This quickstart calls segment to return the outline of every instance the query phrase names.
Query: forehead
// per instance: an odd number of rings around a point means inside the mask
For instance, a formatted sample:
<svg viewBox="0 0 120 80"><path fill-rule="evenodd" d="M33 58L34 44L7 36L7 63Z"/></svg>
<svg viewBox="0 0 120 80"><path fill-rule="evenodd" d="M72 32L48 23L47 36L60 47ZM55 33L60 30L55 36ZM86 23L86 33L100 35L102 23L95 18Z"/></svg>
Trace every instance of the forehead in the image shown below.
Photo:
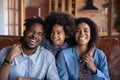
<svg viewBox="0 0 120 80"><path fill-rule="evenodd" d="M79 29L84 28L89 28L90 30L90 26L86 23L82 22L83 23L80 23L76 26L78 30L79 27Z"/></svg>
<svg viewBox="0 0 120 80"><path fill-rule="evenodd" d="M64 27L58 24L55 24L52 29L53 30L65 30L62 28Z"/></svg>
<svg viewBox="0 0 120 80"><path fill-rule="evenodd" d="M40 23L36 23L32 25L31 26L30 28L40 31L39 30L41 31L42 30L43 32L44 28L43 30L43 25L39 24Z"/></svg>

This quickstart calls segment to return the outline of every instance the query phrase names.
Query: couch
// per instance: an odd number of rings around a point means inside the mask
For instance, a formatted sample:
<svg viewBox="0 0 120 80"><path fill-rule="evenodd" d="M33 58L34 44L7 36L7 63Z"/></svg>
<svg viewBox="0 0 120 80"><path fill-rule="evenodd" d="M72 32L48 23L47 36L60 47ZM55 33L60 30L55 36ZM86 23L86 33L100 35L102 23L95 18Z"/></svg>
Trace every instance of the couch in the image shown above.
<svg viewBox="0 0 120 80"><path fill-rule="evenodd" d="M4 47L10 45L14 44L14 43L18 42L18 41L20 37L21 36L6 36L0 35L0 50Z"/></svg>
<svg viewBox="0 0 120 80"><path fill-rule="evenodd" d="M111 80L120 80L120 36L103 36L99 38L97 43L97 47L104 51L105 55L106 54L108 62L109 67L109 71Z"/></svg>
<svg viewBox="0 0 120 80"><path fill-rule="evenodd" d="M97 47L104 51L104 52L107 57L109 67L109 71L111 80L120 80L120 36L103 36L99 38L97 43L96 44ZM13 44L19 40L20 36L0 36L0 49L1 49L6 46L11 45Z"/></svg>

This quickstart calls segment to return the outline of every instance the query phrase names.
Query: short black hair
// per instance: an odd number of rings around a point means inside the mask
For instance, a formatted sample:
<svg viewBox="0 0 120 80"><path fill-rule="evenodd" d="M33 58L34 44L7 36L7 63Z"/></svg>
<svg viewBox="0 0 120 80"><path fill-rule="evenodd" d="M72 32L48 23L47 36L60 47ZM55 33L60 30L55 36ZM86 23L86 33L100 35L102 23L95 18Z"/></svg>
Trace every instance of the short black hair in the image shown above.
<svg viewBox="0 0 120 80"><path fill-rule="evenodd" d="M75 32L75 28L74 17L71 15L65 12L52 12L47 16L46 15L45 20L46 32L46 37L48 37L50 41L50 39L51 31L54 25L57 24L61 25L63 28L65 33L68 37L68 38L64 40L70 45L68 46L72 45L72 40Z"/></svg>
<svg viewBox="0 0 120 80"><path fill-rule="evenodd" d="M43 22L42 18L38 17L34 17L32 18L27 18L25 21L24 25L26 30L27 30L33 25L36 23L38 23L42 25L44 30L44 20Z"/></svg>
<svg viewBox="0 0 120 80"><path fill-rule="evenodd" d="M97 26L94 21L93 21L89 18L83 17L79 17L81 18L77 18L76 17L75 22L76 27L78 24L84 23L88 24L90 28L91 38L88 44L88 46L90 49L93 45L94 47L95 42L96 43L98 36L97 30Z"/></svg>
<svg viewBox="0 0 120 80"><path fill-rule="evenodd" d="M25 19L25 24L24 22L25 29L23 34L25 35L25 31L30 29L35 23L37 23L43 26L42 27L42 28L44 32L46 31L44 31L45 29L44 20L41 19L43 18L37 17L32 17L34 18L29 18ZM25 43L24 38L26 37L22 36L20 39L20 41L24 46ZM45 34L45 33L44 33L44 34Z"/></svg>

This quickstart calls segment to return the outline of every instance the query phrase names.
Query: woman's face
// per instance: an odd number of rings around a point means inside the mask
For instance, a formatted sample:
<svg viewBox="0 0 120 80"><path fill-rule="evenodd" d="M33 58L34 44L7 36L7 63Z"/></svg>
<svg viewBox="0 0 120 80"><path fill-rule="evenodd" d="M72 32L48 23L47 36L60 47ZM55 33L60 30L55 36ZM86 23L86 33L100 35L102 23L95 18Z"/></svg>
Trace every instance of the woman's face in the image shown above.
<svg viewBox="0 0 120 80"><path fill-rule="evenodd" d="M54 45L59 46L63 45L65 41L66 35L64 31L63 26L56 24L55 24L52 29L51 34L51 39Z"/></svg>
<svg viewBox="0 0 120 80"><path fill-rule="evenodd" d="M91 35L90 30L90 29L89 25L83 22L84 23L81 23L76 26L75 39L77 43L77 45L82 46L82 45L86 45L87 46L89 41L90 41L91 36L89 35Z"/></svg>

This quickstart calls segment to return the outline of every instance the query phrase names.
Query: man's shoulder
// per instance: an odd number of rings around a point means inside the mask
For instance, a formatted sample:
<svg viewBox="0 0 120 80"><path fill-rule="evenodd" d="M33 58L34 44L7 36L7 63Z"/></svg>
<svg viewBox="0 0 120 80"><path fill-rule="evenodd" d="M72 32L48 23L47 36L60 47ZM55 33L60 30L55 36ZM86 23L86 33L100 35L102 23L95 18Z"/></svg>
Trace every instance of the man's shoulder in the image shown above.
<svg viewBox="0 0 120 80"><path fill-rule="evenodd" d="M47 49L41 46L39 46L39 52L38 56L42 57L40 58L47 61L49 60L53 60L54 59L54 55Z"/></svg>
<svg viewBox="0 0 120 80"><path fill-rule="evenodd" d="M11 48L11 46L6 46L8 47L4 47L4 48L0 50L0 65L1 65L5 58L8 52Z"/></svg>
<svg viewBox="0 0 120 80"><path fill-rule="evenodd" d="M0 55L6 54L11 48L13 46L6 46L8 47L4 47L4 48L0 50Z"/></svg>
<svg viewBox="0 0 120 80"><path fill-rule="evenodd" d="M13 46L7 46L3 48L0 50L0 51L3 50L5 50L6 48L6 50L11 48Z"/></svg>
<svg viewBox="0 0 120 80"><path fill-rule="evenodd" d="M39 51L45 51L49 53L50 51L46 48L42 46L39 46Z"/></svg>
<svg viewBox="0 0 120 80"><path fill-rule="evenodd" d="M51 51L42 46L39 46L39 51L41 54L48 55L52 55Z"/></svg>

